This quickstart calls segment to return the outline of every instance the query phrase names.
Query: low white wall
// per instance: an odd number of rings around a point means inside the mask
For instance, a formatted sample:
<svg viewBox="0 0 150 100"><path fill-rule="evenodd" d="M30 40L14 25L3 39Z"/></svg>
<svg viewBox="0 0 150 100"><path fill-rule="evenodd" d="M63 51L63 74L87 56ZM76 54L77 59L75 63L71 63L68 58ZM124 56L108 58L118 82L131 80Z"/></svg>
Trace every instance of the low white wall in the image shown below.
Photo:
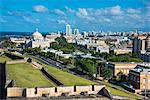
<svg viewBox="0 0 150 100"><path fill-rule="evenodd" d="M24 88L14 87L10 87L8 88L7 89L7 97L22 97L23 95Z"/></svg>
<svg viewBox="0 0 150 100"><path fill-rule="evenodd" d="M7 97L16 97L21 96L19 97L23 96L23 90L25 90L26 91L25 96L28 97L42 97L43 95L52 96L60 96L64 93L67 93L69 95L77 95L81 93L82 92L87 92L89 94L96 94L104 87L106 86L104 85L93 85L95 86L89 85L91 86L74 86L76 87L72 86L56 87L44 88L38 87L40 88L36 87L38 88L25 88L27 89L22 88L18 88L14 87L10 88L7 88Z"/></svg>
<svg viewBox="0 0 150 100"><path fill-rule="evenodd" d="M35 88L26 88L26 97L37 97L37 94L35 94Z"/></svg>

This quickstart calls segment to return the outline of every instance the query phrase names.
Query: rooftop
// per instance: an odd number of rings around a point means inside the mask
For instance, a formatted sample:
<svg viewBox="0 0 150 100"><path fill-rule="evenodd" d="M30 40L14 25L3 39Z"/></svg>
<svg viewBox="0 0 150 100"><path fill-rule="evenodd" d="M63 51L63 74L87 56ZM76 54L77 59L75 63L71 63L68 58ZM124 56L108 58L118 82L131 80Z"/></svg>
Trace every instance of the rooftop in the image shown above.
<svg viewBox="0 0 150 100"><path fill-rule="evenodd" d="M150 75L150 69L147 69L140 68L136 69L130 69L133 71L138 72L141 73L139 72L149 73Z"/></svg>
<svg viewBox="0 0 150 100"><path fill-rule="evenodd" d="M150 63L146 62L108 62L111 64L134 64L143 65L150 66Z"/></svg>

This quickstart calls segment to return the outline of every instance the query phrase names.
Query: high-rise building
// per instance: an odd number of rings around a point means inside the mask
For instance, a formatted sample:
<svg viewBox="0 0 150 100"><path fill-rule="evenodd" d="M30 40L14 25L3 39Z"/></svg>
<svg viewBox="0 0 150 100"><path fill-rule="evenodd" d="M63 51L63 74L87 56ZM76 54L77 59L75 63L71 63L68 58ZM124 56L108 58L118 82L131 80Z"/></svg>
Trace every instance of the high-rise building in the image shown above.
<svg viewBox="0 0 150 100"><path fill-rule="evenodd" d="M87 37L89 35L85 30L83 33L83 37Z"/></svg>
<svg viewBox="0 0 150 100"><path fill-rule="evenodd" d="M148 36L142 35L136 35L133 40L133 48L132 52L135 53L139 54L142 53L146 52L146 37Z"/></svg>
<svg viewBox="0 0 150 100"><path fill-rule="evenodd" d="M66 35L71 35L72 33L71 25L67 24L66 27Z"/></svg>
<svg viewBox="0 0 150 100"><path fill-rule="evenodd" d="M75 35L79 35L79 29L74 29L74 33Z"/></svg>
<svg viewBox="0 0 150 100"><path fill-rule="evenodd" d="M133 46L132 53L139 53L140 52L140 48L141 42L138 38L138 36L136 36L135 38L134 36L133 42Z"/></svg>
<svg viewBox="0 0 150 100"><path fill-rule="evenodd" d="M148 35L146 39L146 51L149 52L150 52L150 35Z"/></svg>

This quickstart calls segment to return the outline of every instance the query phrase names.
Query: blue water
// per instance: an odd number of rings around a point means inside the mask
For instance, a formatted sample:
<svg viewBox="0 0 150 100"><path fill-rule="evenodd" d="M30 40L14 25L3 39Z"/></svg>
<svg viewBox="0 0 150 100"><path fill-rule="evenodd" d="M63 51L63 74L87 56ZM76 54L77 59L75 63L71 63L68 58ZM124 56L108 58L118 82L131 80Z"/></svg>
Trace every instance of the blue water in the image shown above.
<svg viewBox="0 0 150 100"><path fill-rule="evenodd" d="M4 37L7 36L5 37L9 36L7 37L12 36L19 36L17 37L26 36L30 36L34 33L32 32L0 32L0 37ZM47 32L45 32L41 34L43 34L44 35L49 33Z"/></svg>

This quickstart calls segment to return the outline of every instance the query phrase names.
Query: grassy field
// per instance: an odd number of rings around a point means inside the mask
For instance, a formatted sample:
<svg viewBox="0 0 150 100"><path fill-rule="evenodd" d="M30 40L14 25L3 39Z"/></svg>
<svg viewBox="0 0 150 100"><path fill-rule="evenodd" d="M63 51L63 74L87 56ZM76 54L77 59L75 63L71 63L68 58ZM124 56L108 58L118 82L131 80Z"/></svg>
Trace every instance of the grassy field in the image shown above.
<svg viewBox="0 0 150 100"><path fill-rule="evenodd" d="M96 83L91 81L77 76L69 73L61 70L54 67L48 66L46 66L47 69L49 73L55 77L55 78L63 83L65 83L63 84L69 86L78 85L85 85L98 84Z"/></svg>
<svg viewBox="0 0 150 100"><path fill-rule="evenodd" d="M42 59L38 58L35 59L36 58L32 56L29 57L35 58L34 59L34 61L39 62L44 66L42 67L45 67L49 73L53 76L58 80L62 82L63 84L67 86L80 85L91 85L96 84L98 83L82 78L77 76L69 73L61 70L54 67L50 66L44 64L39 61L40 60L41 60ZM40 59L38 60L35 60L37 59ZM41 61L45 62L44 61L44 60Z"/></svg>
<svg viewBox="0 0 150 100"><path fill-rule="evenodd" d="M2 63L6 61L11 61L12 59L4 55L3 55L1 56L0 57L0 62L2 62Z"/></svg>
<svg viewBox="0 0 150 100"><path fill-rule="evenodd" d="M39 70L33 68L32 65L31 65L28 63L21 63L19 64L13 64L7 65L7 70L9 79L11 79L15 81L15 86L24 87L33 87L40 86L38 87L52 86L56 86L53 82L49 81Z"/></svg>
<svg viewBox="0 0 150 100"><path fill-rule="evenodd" d="M106 87L110 92L110 93L114 95L126 97L131 98L137 100L138 99L142 99L143 97L144 96L137 95L133 93L127 91L121 87L116 85L110 84L112 83L104 82L100 81L101 83L106 85ZM125 91L126 91L126 92L125 93Z"/></svg>

